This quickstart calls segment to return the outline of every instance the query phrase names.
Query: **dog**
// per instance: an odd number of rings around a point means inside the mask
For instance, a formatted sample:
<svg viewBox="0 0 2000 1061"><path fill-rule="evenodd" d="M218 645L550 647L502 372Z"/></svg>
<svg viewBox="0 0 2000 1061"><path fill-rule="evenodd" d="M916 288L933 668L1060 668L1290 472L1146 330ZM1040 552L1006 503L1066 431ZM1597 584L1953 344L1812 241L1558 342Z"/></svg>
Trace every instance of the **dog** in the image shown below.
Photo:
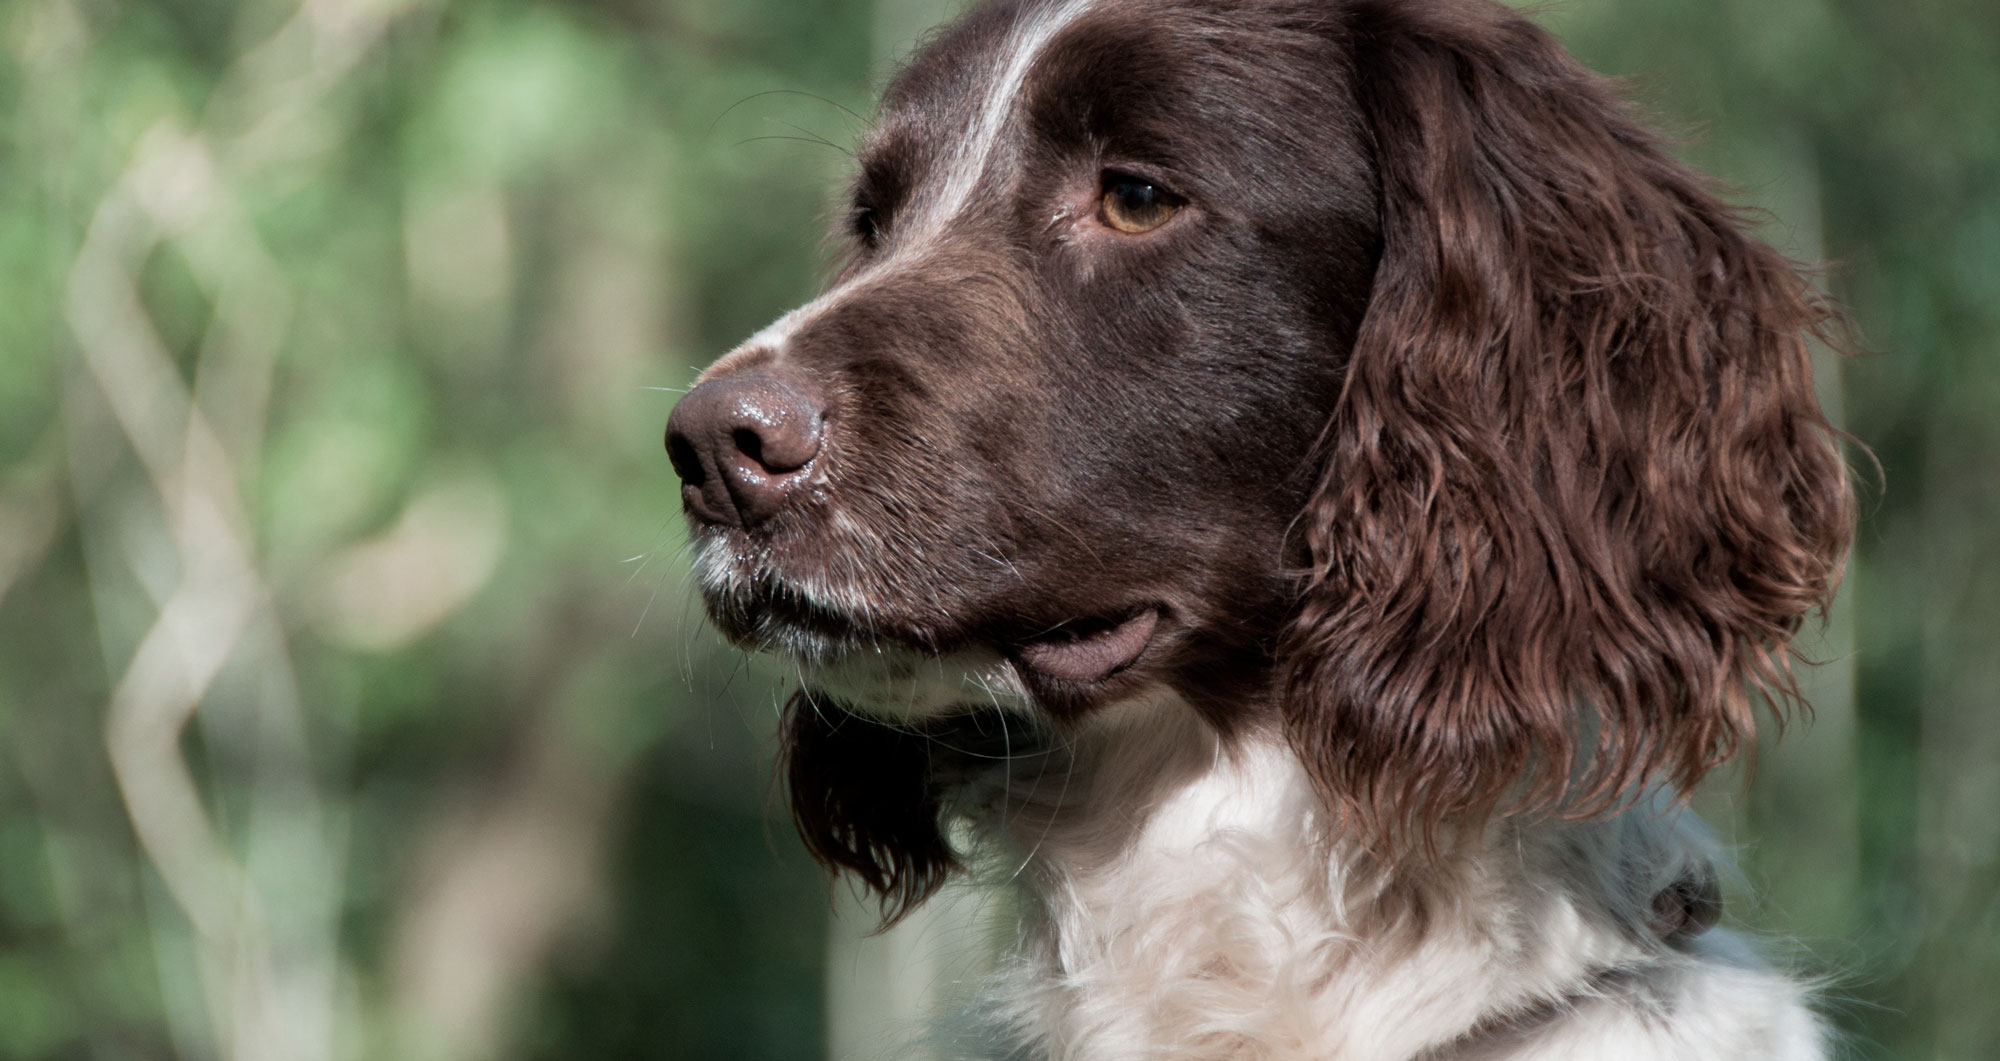
<svg viewBox="0 0 2000 1061"><path fill-rule="evenodd" d="M1790 638L1828 600L1846 557L1853 505L1838 435L1814 402L1808 341L1837 327L1838 311L1544 31L1493 0L988 0L929 41L892 80L861 146L842 228L845 262L824 292L718 360L671 412L667 432L709 617L734 642L788 658L802 678L784 713L782 764L799 833L818 860L870 888L892 922L965 868L1020 886L1021 934L956 1055L1025 1058L1306 1058L1348 1061L1815 1059L1830 1048L1803 986L1764 965L1719 920L1716 854L1682 797L1752 736L1759 708L1800 709Z"/></svg>

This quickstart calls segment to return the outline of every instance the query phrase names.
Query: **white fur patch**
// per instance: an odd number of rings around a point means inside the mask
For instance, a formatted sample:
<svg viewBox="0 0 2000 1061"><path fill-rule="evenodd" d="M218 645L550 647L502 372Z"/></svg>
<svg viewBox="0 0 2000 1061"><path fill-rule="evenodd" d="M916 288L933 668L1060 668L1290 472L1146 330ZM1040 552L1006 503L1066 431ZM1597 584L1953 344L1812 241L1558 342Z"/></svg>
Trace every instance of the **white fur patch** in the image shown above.
<svg viewBox="0 0 2000 1061"><path fill-rule="evenodd" d="M1689 952L1665 948L1634 928L1653 889L1624 883L1636 864L1670 872L1711 855L1697 823L1662 799L1605 822L1501 822L1434 873L1397 881L1329 827L1301 763L1275 735L1251 734L1228 748L1173 694L1161 690L1108 713L1076 736L1076 772L1050 804L1047 784L981 828L1007 835L1037 904L1021 949L996 977L998 1033L986 1032L994 1056L1090 1061L1213 1061L1219 1059L1378 1061L1623 1061L1814 1061L1822 1057L1821 1031L1796 985L1755 963L1726 932L1711 931Z"/></svg>
<svg viewBox="0 0 2000 1061"><path fill-rule="evenodd" d="M940 189L922 194L923 209L917 222L926 237L947 226L948 220L969 205L982 178L986 176L1005 141L1000 134L1016 107L1029 74L1055 36L1093 8L1097 0L1054 0L1017 23L1000 55L1000 66L988 82L988 91L963 135L955 140L953 156Z"/></svg>
<svg viewBox="0 0 2000 1061"><path fill-rule="evenodd" d="M909 719L935 715L958 705L991 706L1026 712L1029 701L1013 665L992 651L969 650L938 657L900 648L887 646L850 652L828 663L802 667L801 680L806 687L869 715L893 719Z"/></svg>
<svg viewBox="0 0 2000 1061"><path fill-rule="evenodd" d="M953 140L953 153L940 181L917 190L897 224L905 231L899 236L900 252L766 326L739 347L743 351L766 349L781 353L792 335L835 304L855 296L872 276L894 261L922 255L931 242L950 230L952 220L973 202L1005 141L1001 134L1018 103L1029 74L1050 43L1060 32L1095 7L1099 0L1055 0L1034 10L1013 27L1005 45L998 52L985 95L975 106L962 133ZM721 372L727 358L710 368L703 378Z"/></svg>

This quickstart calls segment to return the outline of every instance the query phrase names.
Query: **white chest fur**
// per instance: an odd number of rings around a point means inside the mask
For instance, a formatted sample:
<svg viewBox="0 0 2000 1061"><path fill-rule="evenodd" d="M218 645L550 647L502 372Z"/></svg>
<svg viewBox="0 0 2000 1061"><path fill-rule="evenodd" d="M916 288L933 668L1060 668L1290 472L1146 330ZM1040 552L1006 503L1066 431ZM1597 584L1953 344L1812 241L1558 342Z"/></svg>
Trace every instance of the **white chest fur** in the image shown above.
<svg viewBox="0 0 2000 1061"><path fill-rule="evenodd" d="M1606 823L1499 823L1481 841L1419 874L1385 872L1330 828L1302 770L1280 741L1249 738L1227 752L1181 704L1155 702L1108 721L1079 742L1074 774L1065 785L1042 780L992 809L983 827L999 833L1032 898L1020 949L996 977L990 1022L1006 1045L999 1056L1102 1060L1243 1058L1383 1061L1506 1058L1812 1059L1822 1057L1819 1031L1793 984L1747 960L1728 933L1713 932L1677 950L1644 931L1646 905L1661 885L1707 853L1697 824L1655 800Z"/></svg>

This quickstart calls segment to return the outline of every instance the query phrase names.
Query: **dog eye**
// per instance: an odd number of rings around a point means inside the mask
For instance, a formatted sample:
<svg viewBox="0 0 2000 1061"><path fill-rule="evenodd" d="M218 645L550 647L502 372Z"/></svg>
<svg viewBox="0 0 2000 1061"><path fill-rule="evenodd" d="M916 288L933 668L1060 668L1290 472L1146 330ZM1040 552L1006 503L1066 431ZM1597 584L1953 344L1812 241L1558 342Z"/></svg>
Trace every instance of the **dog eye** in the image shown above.
<svg viewBox="0 0 2000 1061"><path fill-rule="evenodd" d="M1101 201L1101 216L1105 224L1118 231L1129 234L1141 234L1158 228L1173 216L1181 206L1181 201L1169 192L1141 179L1108 173L1104 180L1104 189Z"/></svg>

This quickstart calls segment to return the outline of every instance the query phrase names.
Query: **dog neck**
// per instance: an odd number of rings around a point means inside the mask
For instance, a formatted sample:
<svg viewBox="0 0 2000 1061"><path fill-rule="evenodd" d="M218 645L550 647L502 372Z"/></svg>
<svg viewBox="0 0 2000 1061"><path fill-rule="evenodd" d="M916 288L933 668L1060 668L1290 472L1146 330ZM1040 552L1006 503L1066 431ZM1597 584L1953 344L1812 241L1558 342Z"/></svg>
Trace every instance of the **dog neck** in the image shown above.
<svg viewBox="0 0 2000 1061"><path fill-rule="evenodd" d="M1632 933L1615 897L1573 894L1574 862L1592 858L1608 825L1505 826L1418 874L1390 871L1331 825L1300 762L1278 735L1253 732L1224 741L1177 697L1161 695L1108 712L1060 746L1058 767L1020 770L973 824L1007 853L1012 874L1033 897L1023 946L1000 974L999 1018L1036 1056L1101 1058L1338 1057L1343 1059L1410 1058L1559 1000L1597 990L1595 977L1656 950Z"/></svg>

